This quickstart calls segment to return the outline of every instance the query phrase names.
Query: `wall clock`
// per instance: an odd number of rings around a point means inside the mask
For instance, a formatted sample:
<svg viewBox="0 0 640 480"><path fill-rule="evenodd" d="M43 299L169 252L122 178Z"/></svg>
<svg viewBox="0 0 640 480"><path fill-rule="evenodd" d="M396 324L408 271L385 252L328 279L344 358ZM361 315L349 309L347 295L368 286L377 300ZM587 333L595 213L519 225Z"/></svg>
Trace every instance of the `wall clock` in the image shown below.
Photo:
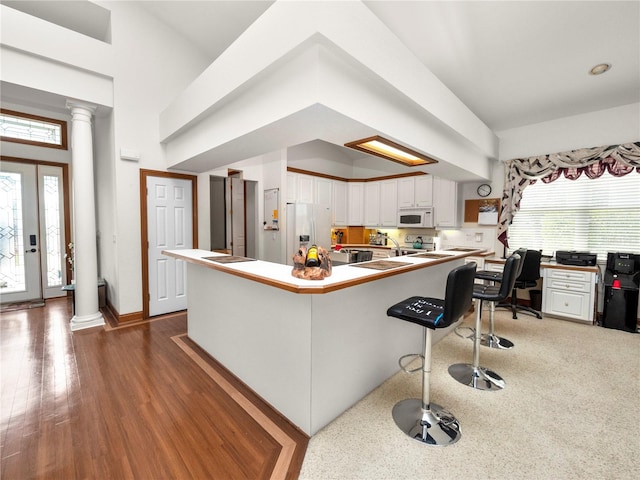
<svg viewBox="0 0 640 480"><path fill-rule="evenodd" d="M486 197L490 195L492 190L490 185L488 184L482 184L478 186L477 190L477 194L481 197Z"/></svg>

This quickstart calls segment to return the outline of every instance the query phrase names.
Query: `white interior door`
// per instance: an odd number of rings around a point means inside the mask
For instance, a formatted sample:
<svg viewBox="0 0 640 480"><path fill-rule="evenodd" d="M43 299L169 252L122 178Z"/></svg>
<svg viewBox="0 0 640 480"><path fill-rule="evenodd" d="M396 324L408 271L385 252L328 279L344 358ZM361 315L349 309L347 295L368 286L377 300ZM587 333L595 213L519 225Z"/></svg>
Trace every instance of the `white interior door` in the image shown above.
<svg viewBox="0 0 640 480"><path fill-rule="evenodd" d="M148 223L149 315L154 316L187 309L186 261L162 255L163 250L189 249L193 247L192 229L192 185L190 180L148 176L147 181L147 217Z"/></svg>
<svg viewBox="0 0 640 480"><path fill-rule="evenodd" d="M244 201L245 197L244 186L244 180L238 177L231 177L231 194L232 244L232 251L233 255L241 256L245 256L246 247L245 232L245 210Z"/></svg>
<svg viewBox="0 0 640 480"><path fill-rule="evenodd" d="M2 303L21 301L41 298L39 250L38 242L39 238L37 212L36 165L26 164L3 162L1 170L1 189L2 199L0 203L1 216L0 221L1 238L0 275L0 292L2 292Z"/></svg>

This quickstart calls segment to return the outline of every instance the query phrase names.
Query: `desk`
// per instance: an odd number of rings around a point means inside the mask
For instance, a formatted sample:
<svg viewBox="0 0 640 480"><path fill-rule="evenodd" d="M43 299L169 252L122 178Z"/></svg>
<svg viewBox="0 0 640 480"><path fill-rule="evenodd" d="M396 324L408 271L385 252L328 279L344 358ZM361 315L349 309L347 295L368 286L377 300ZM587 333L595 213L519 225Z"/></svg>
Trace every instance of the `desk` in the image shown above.
<svg viewBox="0 0 640 480"><path fill-rule="evenodd" d="M553 262L541 262L542 292L542 312L546 315L592 324L594 323L596 306L596 285L598 281L598 266L582 266L564 265ZM505 260L500 258L486 258L485 262L486 268L490 269L504 265Z"/></svg>
<svg viewBox="0 0 640 480"><path fill-rule="evenodd" d="M106 308L106 282L102 279L98 279L97 286L98 290L99 308ZM68 285L64 285L60 290L68 292L68 291L72 292L72 314L75 314L75 284L70 284Z"/></svg>

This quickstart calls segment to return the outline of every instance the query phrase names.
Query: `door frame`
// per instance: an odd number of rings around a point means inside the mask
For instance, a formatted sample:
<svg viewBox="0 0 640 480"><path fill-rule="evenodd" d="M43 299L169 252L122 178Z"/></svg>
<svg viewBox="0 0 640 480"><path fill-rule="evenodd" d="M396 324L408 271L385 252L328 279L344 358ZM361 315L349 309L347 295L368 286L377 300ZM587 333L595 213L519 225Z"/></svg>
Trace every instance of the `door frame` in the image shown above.
<svg viewBox="0 0 640 480"><path fill-rule="evenodd" d="M142 271L142 303L143 307L142 314L143 319L149 318L149 303L150 299L148 267L149 267L148 246L148 228L147 205L147 177L158 177L187 180L191 181L192 207L192 245L194 249L198 248L197 197L197 176L172 172L151 170L147 169L140 169L140 207L141 229L141 249Z"/></svg>
<svg viewBox="0 0 640 480"><path fill-rule="evenodd" d="M62 176L64 220L64 233L66 241L66 245L64 245L64 250L66 254L64 260L67 282L72 278L72 268L68 261L66 261L66 256L71 254L67 246L71 241L71 223L72 225L71 210L69 167L68 163L29 159L19 157L15 157L0 155L0 161L36 165L34 166L42 165L62 168ZM42 267L40 267L41 273L40 283L42 289ZM36 184L38 189L38 178L36 178ZM44 288L41 295L44 299ZM40 251L40 258L43 252ZM41 258L39 264L42 265ZM39 210L39 204L37 208Z"/></svg>

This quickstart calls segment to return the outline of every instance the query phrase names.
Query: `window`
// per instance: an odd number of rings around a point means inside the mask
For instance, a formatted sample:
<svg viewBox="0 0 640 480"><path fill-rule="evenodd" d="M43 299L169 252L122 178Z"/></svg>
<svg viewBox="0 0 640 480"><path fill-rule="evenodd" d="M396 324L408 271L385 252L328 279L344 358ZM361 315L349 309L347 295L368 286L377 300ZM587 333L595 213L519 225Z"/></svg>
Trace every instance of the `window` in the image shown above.
<svg viewBox="0 0 640 480"><path fill-rule="evenodd" d="M0 112L0 137L2 141L6 141L53 148L67 149L67 126L65 121L21 113L2 109Z"/></svg>
<svg viewBox="0 0 640 480"><path fill-rule="evenodd" d="M576 180L567 180L563 176L548 184L538 181L524 190L520 210L515 216L513 223L509 228L509 246L514 250L520 247L542 250L544 255L552 255L558 250L573 250L597 253L600 261L605 260L607 252L622 252L635 253L640 252L640 194L640 174L632 172L622 177L614 177L607 173L596 179L590 179L584 175Z"/></svg>

